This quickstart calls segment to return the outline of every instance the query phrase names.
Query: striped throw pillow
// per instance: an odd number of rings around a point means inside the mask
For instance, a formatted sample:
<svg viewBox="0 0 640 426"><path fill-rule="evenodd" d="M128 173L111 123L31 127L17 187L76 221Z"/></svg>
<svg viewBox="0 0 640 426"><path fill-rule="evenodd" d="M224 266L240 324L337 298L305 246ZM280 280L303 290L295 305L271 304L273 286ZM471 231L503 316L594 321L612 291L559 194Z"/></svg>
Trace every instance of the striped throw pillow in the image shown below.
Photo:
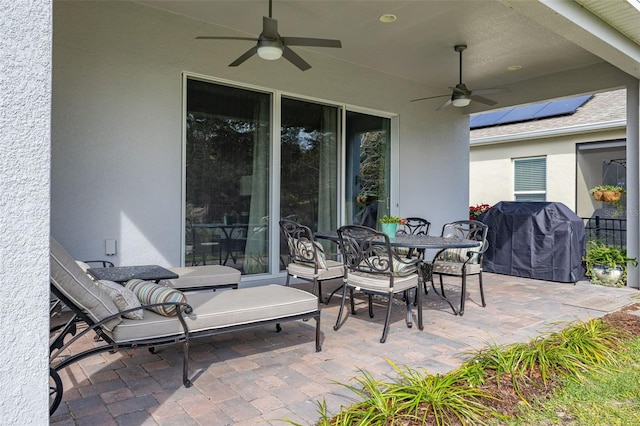
<svg viewBox="0 0 640 426"><path fill-rule="evenodd" d="M469 263L474 264L478 263L478 248L456 248L452 249L447 249L438 255L437 260L451 262L463 263L467 261L469 252L473 253L472 254Z"/></svg>
<svg viewBox="0 0 640 426"><path fill-rule="evenodd" d="M131 290L139 300L142 305L170 302L187 302L185 295L181 292L177 290L151 282L138 279L131 279L124 286ZM162 315L167 316L176 316L176 308L174 304L154 307L149 309Z"/></svg>

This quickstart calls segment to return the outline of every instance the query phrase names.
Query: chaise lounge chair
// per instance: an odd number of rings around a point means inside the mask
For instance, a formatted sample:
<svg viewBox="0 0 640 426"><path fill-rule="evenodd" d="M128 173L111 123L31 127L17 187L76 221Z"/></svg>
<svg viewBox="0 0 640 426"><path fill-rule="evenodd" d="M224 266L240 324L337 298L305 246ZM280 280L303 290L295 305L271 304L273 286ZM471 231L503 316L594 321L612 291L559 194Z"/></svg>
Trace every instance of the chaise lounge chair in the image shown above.
<svg viewBox="0 0 640 426"><path fill-rule="evenodd" d="M189 343L192 339L274 323L279 332L281 322L312 318L316 319L315 351L321 351L320 334L320 314L317 297L310 293L290 287L275 285L210 292L188 293L185 299L183 294L173 289L152 283L147 286L156 286L157 293L166 295L166 301L124 308L121 303L116 307L118 287L106 289L87 275L67 252L52 237L50 252L50 272L51 292L74 313L67 321L53 328L50 346L50 413L54 413L62 398L63 388L58 372L73 363L94 354L109 351L113 353L123 348L148 347L152 352L157 345L181 344L183 348L183 385L190 387L188 356ZM81 352L65 351L78 340L92 331L98 335L96 346ZM139 314L143 310L143 319L131 319L124 316L135 312ZM80 322L85 323L87 327L75 327Z"/></svg>

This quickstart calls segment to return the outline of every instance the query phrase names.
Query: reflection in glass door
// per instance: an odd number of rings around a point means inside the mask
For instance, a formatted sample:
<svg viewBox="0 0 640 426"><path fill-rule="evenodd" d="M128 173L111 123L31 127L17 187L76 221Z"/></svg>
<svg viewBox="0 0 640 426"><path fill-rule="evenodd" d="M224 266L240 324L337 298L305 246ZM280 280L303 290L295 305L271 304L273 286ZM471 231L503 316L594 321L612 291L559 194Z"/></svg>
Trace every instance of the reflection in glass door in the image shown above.
<svg viewBox="0 0 640 426"><path fill-rule="evenodd" d="M186 133L185 161L186 166L185 215L185 265L224 264L241 270L243 274L269 273L268 248L269 223L268 218L270 188L269 184L271 95L189 78L187 82Z"/></svg>
<svg viewBox="0 0 640 426"><path fill-rule="evenodd" d="M388 213L390 204L390 157L391 119L347 111L346 116L346 166L345 199L346 221L350 223L363 225L379 229L379 218Z"/></svg>
<svg viewBox="0 0 640 426"><path fill-rule="evenodd" d="M294 220L307 226L314 232L333 230L337 229L337 151L338 119L339 109L335 107L282 97L281 105L281 168L280 217ZM281 256L287 253L286 247L281 244Z"/></svg>

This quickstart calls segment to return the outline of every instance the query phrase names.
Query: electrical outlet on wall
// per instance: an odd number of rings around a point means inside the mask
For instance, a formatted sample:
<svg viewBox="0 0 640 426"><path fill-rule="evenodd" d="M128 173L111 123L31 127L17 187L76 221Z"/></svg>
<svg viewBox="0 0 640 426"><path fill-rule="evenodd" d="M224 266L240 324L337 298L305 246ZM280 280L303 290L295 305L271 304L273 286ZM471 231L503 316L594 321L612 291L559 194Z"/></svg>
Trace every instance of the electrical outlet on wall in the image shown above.
<svg viewBox="0 0 640 426"><path fill-rule="evenodd" d="M117 251L116 248L117 244L115 239L106 239L105 242L105 253L107 256L111 256L115 255Z"/></svg>

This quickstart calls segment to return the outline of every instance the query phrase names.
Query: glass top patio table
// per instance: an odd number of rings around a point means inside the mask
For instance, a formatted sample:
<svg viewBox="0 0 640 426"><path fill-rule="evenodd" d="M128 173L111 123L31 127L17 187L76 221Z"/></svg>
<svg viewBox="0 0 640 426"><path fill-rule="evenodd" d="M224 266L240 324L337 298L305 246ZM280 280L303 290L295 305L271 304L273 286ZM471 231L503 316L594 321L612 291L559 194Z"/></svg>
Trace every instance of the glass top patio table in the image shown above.
<svg viewBox="0 0 640 426"><path fill-rule="evenodd" d="M394 247L404 247L416 249L435 249L458 248L468 248L477 247L481 244L479 241L463 239L456 237L447 237L423 235L400 234L390 239L390 245ZM325 239L337 242L339 239L336 231L328 231L326 232L318 232L314 234L317 239Z"/></svg>
<svg viewBox="0 0 640 426"><path fill-rule="evenodd" d="M424 250L434 249L437 250L453 248L469 248L478 247L482 244L479 241L463 239L456 237L447 237L423 235L403 234L399 234L389 239L391 247L405 247L422 251L420 258L419 256L418 272L422 282L429 281L433 283L432 276L432 263L424 259ZM330 231L326 232L318 232L314 234L316 238L330 240L337 243L339 239L337 231ZM449 300L436 291L435 293L451 307L455 313L455 309Z"/></svg>

